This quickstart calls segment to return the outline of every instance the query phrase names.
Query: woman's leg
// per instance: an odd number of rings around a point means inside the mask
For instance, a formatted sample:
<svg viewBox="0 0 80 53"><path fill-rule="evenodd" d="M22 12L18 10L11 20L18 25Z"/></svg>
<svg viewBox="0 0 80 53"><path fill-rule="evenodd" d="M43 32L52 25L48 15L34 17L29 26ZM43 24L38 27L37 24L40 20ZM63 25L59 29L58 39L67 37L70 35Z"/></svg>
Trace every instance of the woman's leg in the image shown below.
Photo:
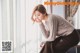
<svg viewBox="0 0 80 53"><path fill-rule="evenodd" d="M79 40L79 39L78 35L76 31L72 31L74 32L69 35L64 37L63 37L62 41L57 43L54 47L54 44L53 47L54 53L66 53L67 50L74 46L78 44Z"/></svg>
<svg viewBox="0 0 80 53"><path fill-rule="evenodd" d="M62 36L59 37L54 40L56 41L47 41L40 52L41 53L54 53L53 47L54 49L53 45L55 46L62 38ZM55 44L53 44L53 43L54 43Z"/></svg>
<svg viewBox="0 0 80 53"><path fill-rule="evenodd" d="M75 45L77 45L72 43L71 43L65 40L62 40L62 42L60 42L56 45L53 47L54 53L66 53L67 50Z"/></svg>
<svg viewBox="0 0 80 53"><path fill-rule="evenodd" d="M62 36L57 38L53 41L49 42L46 42L46 43L40 52L41 53L66 53L67 50L72 47L78 44L79 40L79 38L77 32L74 30L70 35L63 37ZM63 41L60 41L61 40Z"/></svg>

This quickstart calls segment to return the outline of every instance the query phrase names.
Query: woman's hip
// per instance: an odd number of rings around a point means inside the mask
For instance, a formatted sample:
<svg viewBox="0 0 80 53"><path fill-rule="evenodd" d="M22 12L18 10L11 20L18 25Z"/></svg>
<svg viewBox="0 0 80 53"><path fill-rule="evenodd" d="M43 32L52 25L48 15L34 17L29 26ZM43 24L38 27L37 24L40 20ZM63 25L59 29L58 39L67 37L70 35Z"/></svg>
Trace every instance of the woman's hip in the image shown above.
<svg viewBox="0 0 80 53"><path fill-rule="evenodd" d="M79 36L78 32L74 29L72 33L66 36L62 36L64 37L62 39L67 41L71 43L76 43L76 45L79 41Z"/></svg>

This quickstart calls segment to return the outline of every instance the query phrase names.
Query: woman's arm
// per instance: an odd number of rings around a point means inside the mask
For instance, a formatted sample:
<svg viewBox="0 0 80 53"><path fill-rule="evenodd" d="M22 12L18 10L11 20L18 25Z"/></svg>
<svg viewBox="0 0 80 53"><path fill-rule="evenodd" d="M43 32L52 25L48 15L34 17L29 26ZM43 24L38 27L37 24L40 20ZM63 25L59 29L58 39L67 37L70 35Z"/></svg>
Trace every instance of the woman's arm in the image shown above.
<svg viewBox="0 0 80 53"><path fill-rule="evenodd" d="M49 37L49 31L46 30L44 25L41 19L37 18L34 20L38 23L39 23L41 30L44 36L47 38Z"/></svg>
<svg viewBox="0 0 80 53"><path fill-rule="evenodd" d="M45 37L48 38L49 36L49 31L46 30L44 25L43 22L40 22L39 24L42 32Z"/></svg>
<svg viewBox="0 0 80 53"><path fill-rule="evenodd" d="M52 16L49 20L49 26L50 32L48 40L55 40L56 37L58 32L58 22L57 18L52 18Z"/></svg>

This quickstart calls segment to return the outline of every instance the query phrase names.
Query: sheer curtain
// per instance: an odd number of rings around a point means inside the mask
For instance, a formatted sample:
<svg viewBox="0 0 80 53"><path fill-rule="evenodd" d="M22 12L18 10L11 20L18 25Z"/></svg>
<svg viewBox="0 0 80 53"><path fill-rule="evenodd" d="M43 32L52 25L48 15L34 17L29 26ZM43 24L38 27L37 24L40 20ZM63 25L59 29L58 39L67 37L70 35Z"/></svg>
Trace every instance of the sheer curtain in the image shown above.
<svg viewBox="0 0 80 53"><path fill-rule="evenodd" d="M2 44L1 45L2 39L2 23L1 12L1 0L0 1L0 52L1 50L1 46Z"/></svg>
<svg viewBox="0 0 80 53"><path fill-rule="evenodd" d="M73 18L75 28L78 29L80 29L80 4L76 13Z"/></svg>
<svg viewBox="0 0 80 53"><path fill-rule="evenodd" d="M39 37L42 37L38 35L40 35L40 31L37 23L34 23L34 25L31 19L32 12L34 7L38 4L40 4L38 3L43 1L39 0L27 0L26 3L26 52L29 53L38 53L39 50L38 49L39 42L41 38Z"/></svg>
<svg viewBox="0 0 80 53"><path fill-rule="evenodd" d="M31 19L31 15L34 7L38 4L44 4L44 0L37 0L31 1L33 0L30 0L26 1L26 52L29 53L39 53L40 49L41 51L40 44L43 39L45 39L42 34L40 30L39 25L36 23L33 24L32 20ZM48 13L51 13L50 8L50 6L47 6L45 5L46 8ZM47 0L45 0L45 1L46 1Z"/></svg>
<svg viewBox="0 0 80 53"><path fill-rule="evenodd" d="M8 1L10 0L0 0L0 43L2 44L2 41L10 41L11 40L12 41L13 40L12 36L14 35L13 32L13 19L12 21L13 17L13 15L12 11L13 13L12 8L12 0ZM1 53L2 49L2 45L1 44L0 46L0 53ZM11 7L11 8L10 9L10 7ZM12 42L12 44L13 44L13 43Z"/></svg>
<svg viewBox="0 0 80 53"><path fill-rule="evenodd" d="M42 38L42 34L39 27L37 23L32 24L34 23L31 21L31 17L33 9L37 4L43 4L44 2L44 0L0 0L0 42L2 45L2 41L11 41L12 43L13 48L12 46L12 52L4 52L7 53L38 53L39 52L41 48L40 47L40 42L45 38ZM48 13L50 13L50 8L49 7L51 6L46 6ZM1 50L1 45L0 48L0 53L2 49Z"/></svg>

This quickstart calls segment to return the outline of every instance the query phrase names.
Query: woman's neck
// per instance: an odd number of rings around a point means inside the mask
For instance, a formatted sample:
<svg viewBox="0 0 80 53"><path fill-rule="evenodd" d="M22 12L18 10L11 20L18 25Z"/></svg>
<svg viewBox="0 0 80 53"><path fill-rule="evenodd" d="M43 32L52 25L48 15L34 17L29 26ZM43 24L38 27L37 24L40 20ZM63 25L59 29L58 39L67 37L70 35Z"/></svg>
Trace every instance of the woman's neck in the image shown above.
<svg viewBox="0 0 80 53"><path fill-rule="evenodd" d="M48 16L47 14L43 20L46 21L47 21L48 17Z"/></svg>
<svg viewBox="0 0 80 53"><path fill-rule="evenodd" d="M46 16L45 17L42 22L45 24L46 23L48 19L48 15Z"/></svg>

